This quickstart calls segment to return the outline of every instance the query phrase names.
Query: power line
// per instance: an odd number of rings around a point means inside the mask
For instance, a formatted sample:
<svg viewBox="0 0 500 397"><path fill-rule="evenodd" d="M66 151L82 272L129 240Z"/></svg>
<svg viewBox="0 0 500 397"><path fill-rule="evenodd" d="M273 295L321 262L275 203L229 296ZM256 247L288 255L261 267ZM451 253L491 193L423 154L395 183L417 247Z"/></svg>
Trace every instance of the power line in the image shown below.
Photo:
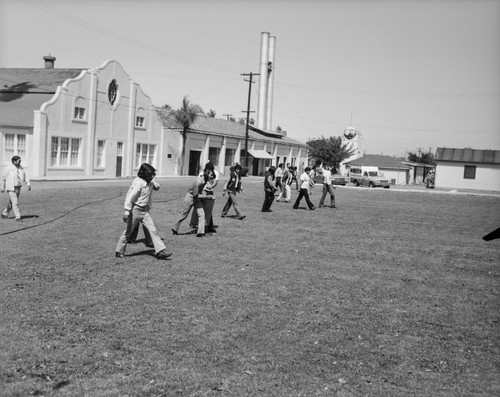
<svg viewBox="0 0 500 397"><path fill-rule="evenodd" d="M163 49L152 46L150 44L133 39L97 25L88 22L58 9L39 2L34 2L30 0L23 0L27 3L36 8L72 23L81 26L85 28L105 35L116 40L120 41L140 49L145 50L182 62L214 70L229 72L236 72L236 70L218 65L214 65L191 58L179 55Z"/></svg>

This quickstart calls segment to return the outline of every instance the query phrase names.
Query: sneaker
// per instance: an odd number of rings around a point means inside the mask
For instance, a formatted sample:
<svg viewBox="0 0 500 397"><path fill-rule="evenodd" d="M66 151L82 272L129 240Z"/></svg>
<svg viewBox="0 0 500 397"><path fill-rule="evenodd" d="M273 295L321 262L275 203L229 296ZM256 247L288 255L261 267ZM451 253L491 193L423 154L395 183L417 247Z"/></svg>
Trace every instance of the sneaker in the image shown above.
<svg viewBox="0 0 500 397"><path fill-rule="evenodd" d="M178 235L178 233L175 229L171 229L173 235Z"/></svg>
<svg viewBox="0 0 500 397"><path fill-rule="evenodd" d="M166 249L164 249L160 251L154 254L157 259L165 259L169 258L172 254L167 252Z"/></svg>
<svg viewBox="0 0 500 397"><path fill-rule="evenodd" d="M18 222L22 222L24 221L20 218L16 218L16 221Z"/></svg>
<svg viewBox="0 0 500 397"><path fill-rule="evenodd" d="M198 232L197 237L203 237L206 235L203 233L199 233Z"/></svg>
<svg viewBox="0 0 500 397"><path fill-rule="evenodd" d="M115 253L115 257L118 258L122 258L126 255L124 253L116 252Z"/></svg>
<svg viewBox="0 0 500 397"><path fill-rule="evenodd" d="M9 217L7 215L1 214L1 219L6 219Z"/></svg>
<svg viewBox="0 0 500 397"><path fill-rule="evenodd" d="M310 210L315 210L316 208L317 207L314 207L310 208Z"/></svg>
<svg viewBox="0 0 500 397"><path fill-rule="evenodd" d="M276 202L280 202L280 199L277 199Z"/></svg>
<svg viewBox="0 0 500 397"><path fill-rule="evenodd" d="M241 216L237 219L242 220L246 218L246 215L243 215Z"/></svg>

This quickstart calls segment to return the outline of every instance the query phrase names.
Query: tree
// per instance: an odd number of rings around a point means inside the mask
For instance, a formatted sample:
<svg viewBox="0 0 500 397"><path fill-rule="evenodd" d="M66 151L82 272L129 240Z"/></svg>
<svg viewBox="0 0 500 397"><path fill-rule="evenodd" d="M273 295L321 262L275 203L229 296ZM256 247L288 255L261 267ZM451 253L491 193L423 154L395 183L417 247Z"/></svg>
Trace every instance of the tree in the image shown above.
<svg viewBox="0 0 500 397"><path fill-rule="evenodd" d="M194 104L190 102L187 96L184 96L181 108L174 112L174 116L177 122L182 125L182 130L181 134L182 138L182 148L181 155L179 163L179 174L183 176L184 168L184 162L186 146L187 134L189 129L196 119L199 114L204 114L203 109L198 105Z"/></svg>
<svg viewBox="0 0 500 397"><path fill-rule="evenodd" d="M338 169L341 162L351 156L355 153L355 149L351 147L350 143L343 141L341 137L332 137L326 138L322 136L320 138L308 140L307 144L309 147L309 159L313 161L317 164L323 163Z"/></svg>
<svg viewBox="0 0 500 397"><path fill-rule="evenodd" d="M210 109L208 113L207 111L207 116L213 118L215 118L216 114L216 111L212 109Z"/></svg>
<svg viewBox="0 0 500 397"><path fill-rule="evenodd" d="M420 163L427 164L435 165L434 159L434 155L429 151L428 153L420 153L417 155L416 153L408 152L408 156L407 157L408 161Z"/></svg>

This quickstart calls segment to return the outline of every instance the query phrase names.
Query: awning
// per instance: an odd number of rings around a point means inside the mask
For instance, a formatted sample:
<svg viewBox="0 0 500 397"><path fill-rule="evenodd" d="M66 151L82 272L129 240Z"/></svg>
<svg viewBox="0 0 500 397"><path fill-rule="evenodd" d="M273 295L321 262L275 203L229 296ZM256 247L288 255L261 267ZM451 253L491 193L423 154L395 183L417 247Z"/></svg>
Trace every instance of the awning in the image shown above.
<svg viewBox="0 0 500 397"><path fill-rule="evenodd" d="M266 159L274 159L272 158L274 157L264 150L256 150L248 149L248 153L255 158Z"/></svg>

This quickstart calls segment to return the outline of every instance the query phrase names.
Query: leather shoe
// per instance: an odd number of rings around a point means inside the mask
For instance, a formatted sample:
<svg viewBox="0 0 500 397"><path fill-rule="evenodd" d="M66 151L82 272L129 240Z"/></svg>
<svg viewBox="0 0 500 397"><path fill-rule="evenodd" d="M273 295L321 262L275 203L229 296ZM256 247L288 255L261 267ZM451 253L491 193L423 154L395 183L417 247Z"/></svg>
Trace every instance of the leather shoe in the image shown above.
<svg viewBox="0 0 500 397"><path fill-rule="evenodd" d="M165 259L169 258L172 254L173 253L169 253L164 249L160 251L154 254L157 259Z"/></svg>
<svg viewBox="0 0 500 397"><path fill-rule="evenodd" d="M237 219L242 220L246 218L246 215L243 215L241 216Z"/></svg>
<svg viewBox="0 0 500 397"><path fill-rule="evenodd" d="M178 232L174 229L170 229L172 230L172 234L174 235L178 235Z"/></svg>
<svg viewBox="0 0 500 397"><path fill-rule="evenodd" d="M115 257L119 258L123 258L125 256L124 253L116 252L115 253Z"/></svg>

